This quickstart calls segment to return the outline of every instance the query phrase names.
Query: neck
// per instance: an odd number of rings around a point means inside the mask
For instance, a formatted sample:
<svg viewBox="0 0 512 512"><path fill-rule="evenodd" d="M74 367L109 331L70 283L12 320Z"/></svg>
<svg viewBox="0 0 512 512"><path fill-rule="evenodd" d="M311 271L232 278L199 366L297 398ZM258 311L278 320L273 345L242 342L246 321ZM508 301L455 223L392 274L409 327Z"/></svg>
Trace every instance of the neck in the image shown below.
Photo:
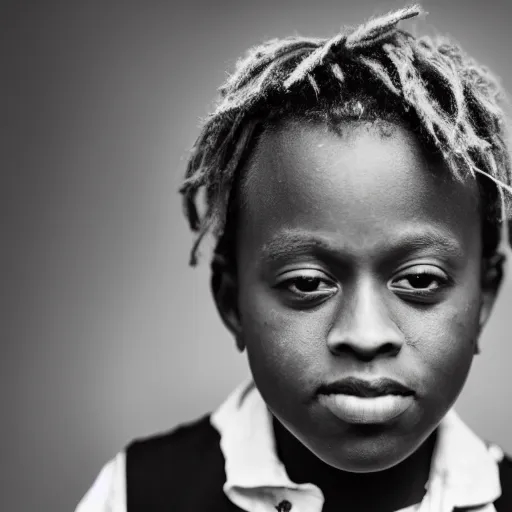
<svg viewBox="0 0 512 512"><path fill-rule="evenodd" d="M298 483L311 483L322 489L325 499L323 511L349 509L366 511L393 512L421 502L425 493L425 485L428 480L432 455L435 443L435 433L430 436L417 451L396 466L383 471L368 473L355 473L339 470L323 462L291 434L275 417L273 423L278 455L285 466L291 481Z"/></svg>

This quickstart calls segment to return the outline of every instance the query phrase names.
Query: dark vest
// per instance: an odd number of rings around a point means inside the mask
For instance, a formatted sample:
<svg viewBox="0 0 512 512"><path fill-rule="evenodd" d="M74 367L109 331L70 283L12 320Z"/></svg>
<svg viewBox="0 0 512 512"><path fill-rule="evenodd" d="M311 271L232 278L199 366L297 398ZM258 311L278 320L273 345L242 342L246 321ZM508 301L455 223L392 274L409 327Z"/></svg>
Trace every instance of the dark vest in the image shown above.
<svg viewBox="0 0 512 512"><path fill-rule="evenodd" d="M131 443L126 451L127 512L236 512L241 510L226 497L223 491L225 481L224 458L219 445L220 438L218 433L210 423L209 415L195 422L182 426L168 433ZM512 512L512 460L507 457L499 464L502 495L494 504L497 512ZM276 510L289 510L287 504L276 504Z"/></svg>

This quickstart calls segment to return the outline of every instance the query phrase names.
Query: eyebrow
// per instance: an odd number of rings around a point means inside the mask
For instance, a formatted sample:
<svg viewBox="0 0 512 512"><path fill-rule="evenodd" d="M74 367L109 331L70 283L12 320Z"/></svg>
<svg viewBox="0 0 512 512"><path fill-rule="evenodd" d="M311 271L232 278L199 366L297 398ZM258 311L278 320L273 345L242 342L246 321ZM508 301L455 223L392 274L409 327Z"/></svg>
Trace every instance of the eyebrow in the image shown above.
<svg viewBox="0 0 512 512"><path fill-rule="evenodd" d="M311 254L320 254L333 255L337 253L350 252L349 248L343 245L343 241L340 242L320 233L298 230L288 230L279 233L262 247L261 258L270 261L279 260L292 255ZM440 248L448 254L455 257L462 257L464 253L460 244L444 230L431 226L425 227L407 227L396 236L390 237L383 249L391 253L417 250L434 247Z"/></svg>
<svg viewBox="0 0 512 512"><path fill-rule="evenodd" d="M284 257L294 254L302 254L315 252L334 253L340 251L340 247L336 245L329 239L321 235L308 232L296 231L283 231L273 238L263 246L261 254L262 259L273 261L282 259Z"/></svg>

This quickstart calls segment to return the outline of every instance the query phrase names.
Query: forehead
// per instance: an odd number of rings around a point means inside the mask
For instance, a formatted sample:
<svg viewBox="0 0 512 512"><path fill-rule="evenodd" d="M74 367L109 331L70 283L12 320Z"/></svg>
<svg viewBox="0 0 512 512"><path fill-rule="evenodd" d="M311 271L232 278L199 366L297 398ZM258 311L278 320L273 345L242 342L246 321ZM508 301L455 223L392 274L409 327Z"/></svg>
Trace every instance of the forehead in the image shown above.
<svg viewBox="0 0 512 512"><path fill-rule="evenodd" d="M351 121L344 124L335 132L326 125L318 123L289 122L264 133L256 149L245 178L242 193L242 224L250 229L254 243L261 242L282 230L297 229L324 232L358 244L389 236L392 231L409 230L420 223L434 225L470 242L479 233L478 190L475 183L464 184L455 181L439 162L428 161L414 133L399 125Z"/></svg>

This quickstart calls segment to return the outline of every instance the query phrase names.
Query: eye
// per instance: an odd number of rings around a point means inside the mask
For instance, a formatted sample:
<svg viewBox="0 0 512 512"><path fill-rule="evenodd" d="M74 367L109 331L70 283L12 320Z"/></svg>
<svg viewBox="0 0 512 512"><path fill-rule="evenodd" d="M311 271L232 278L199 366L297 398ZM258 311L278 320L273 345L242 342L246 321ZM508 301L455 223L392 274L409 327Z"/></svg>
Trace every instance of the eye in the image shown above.
<svg viewBox="0 0 512 512"><path fill-rule="evenodd" d="M425 298L432 297L438 292L444 289L450 282L450 280L446 273L438 267L431 265L419 265L409 268L392 280L390 287L394 292L406 294L412 297L416 296Z"/></svg>
<svg viewBox="0 0 512 512"><path fill-rule="evenodd" d="M404 279L411 288L418 289L431 289L439 287L439 278L435 275L424 273L414 274L408 276Z"/></svg>
<svg viewBox="0 0 512 512"><path fill-rule="evenodd" d="M300 293L309 293L319 291L324 283L322 281L319 277L307 276L300 276L289 281L289 288L294 291L298 291Z"/></svg>
<svg viewBox="0 0 512 512"><path fill-rule="evenodd" d="M303 301L319 301L333 295L337 292L338 288L336 284L321 271L310 269L303 269L286 273L282 275L280 281L276 287L281 290L294 300Z"/></svg>

